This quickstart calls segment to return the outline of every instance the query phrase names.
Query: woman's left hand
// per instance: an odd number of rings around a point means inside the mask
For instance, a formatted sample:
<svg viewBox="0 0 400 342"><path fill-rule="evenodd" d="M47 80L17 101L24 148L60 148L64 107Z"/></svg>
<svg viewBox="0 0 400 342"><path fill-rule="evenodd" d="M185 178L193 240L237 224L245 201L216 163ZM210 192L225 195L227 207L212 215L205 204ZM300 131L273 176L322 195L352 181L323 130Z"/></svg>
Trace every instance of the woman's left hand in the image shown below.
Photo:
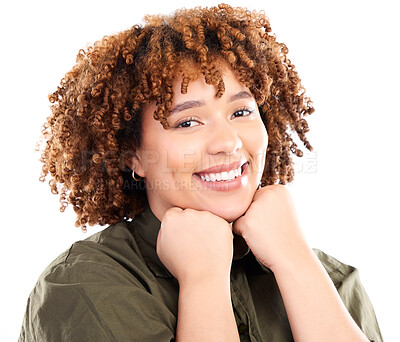
<svg viewBox="0 0 400 342"><path fill-rule="evenodd" d="M272 270L285 265L289 265L302 255L305 250L309 251L309 248L300 228L292 199L289 192L283 185L276 184L274 185L266 186L256 191L252 202L245 214L233 222L233 232L238 235L242 236L256 258L264 265Z"/></svg>

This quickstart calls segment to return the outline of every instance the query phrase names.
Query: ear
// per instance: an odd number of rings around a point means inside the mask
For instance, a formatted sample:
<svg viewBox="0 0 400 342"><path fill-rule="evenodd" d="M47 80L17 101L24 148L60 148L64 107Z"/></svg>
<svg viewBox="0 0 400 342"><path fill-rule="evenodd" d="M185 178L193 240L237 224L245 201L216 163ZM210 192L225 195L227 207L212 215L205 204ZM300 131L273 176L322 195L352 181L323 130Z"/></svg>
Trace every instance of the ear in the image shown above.
<svg viewBox="0 0 400 342"><path fill-rule="evenodd" d="M140 154L135 151L133 152L131 152L129 157L126 161L126 166L127 166L132 169L135 173L136 174L143 178L145 177L145 172L143 166L142 160L141 159Z"/></svg>

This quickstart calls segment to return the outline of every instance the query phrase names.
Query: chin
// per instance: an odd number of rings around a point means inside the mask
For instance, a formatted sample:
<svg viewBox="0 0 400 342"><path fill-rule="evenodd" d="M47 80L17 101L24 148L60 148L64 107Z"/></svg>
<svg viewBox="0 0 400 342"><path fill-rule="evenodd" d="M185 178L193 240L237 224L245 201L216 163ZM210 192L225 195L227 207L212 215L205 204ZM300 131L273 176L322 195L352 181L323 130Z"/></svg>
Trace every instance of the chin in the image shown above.
<svg viewBox="0 0 400 342"><path fill-rule="evenodd" d="M245 214L252 202L254 195L245 194L239 199L237 198L222 202L218 201L219 202L211 202L207 201L203 207L199 210L205 210L210 212L224 219L231 224L233 222L244 214Z"/></svg>
<svg viewBox="0 0 400 342"><path fill-rule="evenodd" d="M218 216L224 219L229 223L233 222L238 218L244 214L247 210L250 204L245 206L241 205L240 207L234 208L219 208L216 210L209 210L209 211Z"/></svg>

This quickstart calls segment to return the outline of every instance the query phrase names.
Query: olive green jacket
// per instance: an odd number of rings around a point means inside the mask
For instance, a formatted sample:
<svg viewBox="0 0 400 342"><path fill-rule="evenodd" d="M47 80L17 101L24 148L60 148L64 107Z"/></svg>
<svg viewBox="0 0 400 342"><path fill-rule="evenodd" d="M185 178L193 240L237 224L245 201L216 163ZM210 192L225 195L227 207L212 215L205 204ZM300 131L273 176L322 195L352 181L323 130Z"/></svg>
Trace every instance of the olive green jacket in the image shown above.
<svg viewBox="0 0 400 342"><path fill-rule="evenodd" d="M156 243L160 222L147 206L145 212L132 220L118 222L84 240L75 243L51 263L41 275L29 297L20 335L19 342L34 342L131 341L149 342L158 341L174 341L177 322L179 286L177 281L160 261L156 253ZM235 318L241 341L270 341L274 342L293 341L290 327L284 305L273 273L256 259L250 250L240 251L236 250L231 269L231 295ZM372 305L361 283L356 269L342 263L318 250L314 250L327 271L351 315L369 339L378 342L383 341L380 332Z"/></svg>

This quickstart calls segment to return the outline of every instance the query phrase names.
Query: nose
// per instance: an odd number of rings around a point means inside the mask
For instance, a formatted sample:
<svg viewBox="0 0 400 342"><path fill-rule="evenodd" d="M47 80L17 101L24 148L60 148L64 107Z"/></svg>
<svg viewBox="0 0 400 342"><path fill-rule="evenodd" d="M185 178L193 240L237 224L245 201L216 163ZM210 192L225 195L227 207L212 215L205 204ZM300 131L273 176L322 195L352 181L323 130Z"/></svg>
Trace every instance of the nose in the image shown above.
<svg viewBox="0 0 400 342"><path fill-rule="evenodd" d="M220 120L216 122L210 134L210 138L208 141L208 152L213 155L218 154L223 154L228 155L232 154L236 152L242 148L242 141L238 132L234 125L224 120Z"/></svg>

